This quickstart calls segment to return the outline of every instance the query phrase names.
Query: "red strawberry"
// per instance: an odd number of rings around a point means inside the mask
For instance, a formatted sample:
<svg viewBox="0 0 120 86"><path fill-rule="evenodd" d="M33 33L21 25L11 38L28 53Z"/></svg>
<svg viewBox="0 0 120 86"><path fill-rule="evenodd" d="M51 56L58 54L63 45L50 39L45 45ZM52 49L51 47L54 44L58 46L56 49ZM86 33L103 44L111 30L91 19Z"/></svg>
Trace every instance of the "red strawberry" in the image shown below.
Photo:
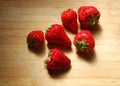
<svg viewBox="0 0 120 86"><path fill-rule="evenodd" d="M64 54L61 50L54 48L56 49L52 49L49 54L47 60L46 58L45 63L48 69L53 70L62 70L69 69L71 65L71 60L66 56Z"/></svg>
<svg viewBox="0 0 120 86"><path fill-rule="evenodd" d="M77 13L73 10L72 9L68 9L61 14L61 19L64 26L68 28L68 29L74 33L77 33L78 31L77 17Z"/></svg>
<svg viewBox="0 0 120 86"><path fill-rule="evenodd" d="M71 41L65 32L62 26L58 24L55 24L50 27L52 28L49 28L49 31L48 29L45 35L45 37L49 44L50 43L57 44L58 45L66 47L71 48Z"/></svg>
<svg viewBox="0 0 120 86"><path fill-rule="evenodd" d="M96 25L98 23L100 16L100 12L97 10L98 9L93 6L83 6L79 8L78 11L78 18L81 25L81 28L84 29L89 29Z"/></svg>
<svg viewBox="0 0 120 86"><path fill-rule="evenodd" d="M78 52L88 53L92 52L95 45L95 41L93 36L92 35L90 31L86 30L82 30L77 34L75 35L74 40L74 44L77 48Z"/></svg>
<svg viewBox="0 0 120 86"><path fill-rule="evenodd" d="M30 32L27 37L27 41L28 45L29 48L33 49L37 50L35 49L40 49L40 48L42 45L44 41L44 33L40 30L36 30L31 32Z"/></svg>

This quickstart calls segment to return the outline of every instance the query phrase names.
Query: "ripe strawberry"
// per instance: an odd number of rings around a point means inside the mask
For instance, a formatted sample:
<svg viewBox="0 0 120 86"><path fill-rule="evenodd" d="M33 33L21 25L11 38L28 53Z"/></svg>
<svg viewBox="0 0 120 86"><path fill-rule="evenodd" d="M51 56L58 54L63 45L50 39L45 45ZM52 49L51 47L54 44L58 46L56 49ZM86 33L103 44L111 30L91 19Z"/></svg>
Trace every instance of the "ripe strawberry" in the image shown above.
<svg viewBox="0 0 120 86"><path fill-rule="evenodd" d="M52 49L49 54L47 60L46 58L45 63L48 69L53 70L62 70L69 69L71 65L71 60L66 56L64 54L61 50L54 48L56 49Z"/></svg>
<svg viewBox="0 0 120 86"><path fill-rule="evenodd" d="M55 24L51 26L47 31L45 35L45 37L49 44L50 43L57 44L58 45L66 47L71 48L71 41L65 32L62 26L58 24Z"/></svg>
<svg viewBox="0 0 120 86"><path fill-rule="evenodd" d="M44 33L40 30L37 30L30 32L27 37L27 39L28 47L35 50L40 49L40 48L42 45L44 41Z"/></svg>
<svg viewBox="0 0 120 86"><path fill-rule="evenodd" d="M74 44L77 48L78 52L87 53L88 53L92 52L94 47L95 47L95 42L94 38L91 33L90 31L86 30L82 30L77 34L75 35L74 40Z"/></svg>
<svg viewBox="0 0 120 86"><path fill-rule="evenodd" d="M97 10L98 9L93 6L83 6L79 8L78 11L78 18L81 25L81 28L84 29L89 29L96 25L98 23L100 16L100 12Z"/></svg>
<svg viewBox="0 0 120 86"><path fill-rule="evenodd" d="M71 9L67 9L66 11L62 12L61 17L62 22L64 26L68 28L68 29L74 33L77 33L78 31L77 17L77 13L75 11Z"/></svg>

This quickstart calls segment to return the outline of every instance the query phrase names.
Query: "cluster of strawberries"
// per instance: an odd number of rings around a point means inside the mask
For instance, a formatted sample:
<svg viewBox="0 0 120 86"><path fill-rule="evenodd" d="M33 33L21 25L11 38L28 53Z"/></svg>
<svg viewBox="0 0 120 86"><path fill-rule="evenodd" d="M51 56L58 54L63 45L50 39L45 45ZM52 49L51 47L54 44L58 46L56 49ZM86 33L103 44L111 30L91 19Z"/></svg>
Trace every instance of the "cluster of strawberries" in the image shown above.
<svg viewBox="0 0 120 86"><path fill-rule="evenodd" d="M70 9L68 9L65 11L61 13L61 20L63 24L63 26L61 25L59 24L54 24L46 31L45 35L45 39L46 39L48 43L56 44L64 47L71 48L72 43L71 42L70 38L67 35L63 27L64 26L66 28L75 34L76 34L74 38L74 42L73 42L76 47L78 52L85 53L85 54L89 53L93 51L95 45L95 41L94 38L91 33L90 30L92 28L98 23L100 16L100 12L93 6L83 6L78 9L78 19L80 23L81 29L82 29L79 33L78 31L77 14L74 10ZM48 69L55 70L62 70L70 68L71 64L71 60L66 56L64 54L62 51L56 48L55 48L51 50L48 56L49 57L45 62L46 65ZM37 30L30 32L27 37L27 39L28 47L35 50L41 49L40 48L44 42L44 33L40 30Z"/></svg>

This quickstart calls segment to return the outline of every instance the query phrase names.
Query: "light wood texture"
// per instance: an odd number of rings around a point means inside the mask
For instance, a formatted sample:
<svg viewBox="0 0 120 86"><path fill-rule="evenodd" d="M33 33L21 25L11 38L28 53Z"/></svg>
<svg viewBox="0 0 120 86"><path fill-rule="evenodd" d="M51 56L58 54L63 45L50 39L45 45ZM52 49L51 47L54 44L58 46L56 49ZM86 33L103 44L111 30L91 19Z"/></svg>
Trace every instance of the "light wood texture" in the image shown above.
<svg viewBox="0 0 120 86"><path fill-rule="evenodd" d="M0 0L0 86L60 86L62 85L67 86L120 86L120 0ZM31 51L27 48L26 37L29 32L33 30L39 29L45 32L47 28L56 23L61 24L60 15L65 9L72 8L77 11L78 8L84 5L91 5L95 6L100 10L101 14L100 23L99 22L99 27L95 28L92 32L95 38L96 44L94 51L92 54L85 57L77 54L74 45L72 45L72 49L71 50L59 48L71 59L72 63L72 67L70 70L58 73L52 72L48 72L48 71L45 67L43 62L46 57L49 50L50 49L59 46L48 45L46 40L44 45L39 53L36 53ZM73 34L68 31L66 31L66 32L72 41L73 41L75 34ZM80 27L79 30L80 32Z"/></svg>

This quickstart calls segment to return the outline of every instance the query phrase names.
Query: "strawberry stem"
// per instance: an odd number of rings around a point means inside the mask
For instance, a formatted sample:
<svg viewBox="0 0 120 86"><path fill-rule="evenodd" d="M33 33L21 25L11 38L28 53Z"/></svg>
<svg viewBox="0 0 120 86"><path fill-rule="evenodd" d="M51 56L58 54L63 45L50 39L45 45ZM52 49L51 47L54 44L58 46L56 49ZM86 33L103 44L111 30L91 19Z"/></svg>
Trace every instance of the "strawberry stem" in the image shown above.
<svg viewBox="0 0 120 86"><path fill-rule="evenodd" d="M88 19L90 21L88 23L92 26L93 26L98 22L100 14L99 16L99 14L96 16L92 15L92 17Z"/></svg>
<svg viewBox="0 0 120 86"><path fill-rule="evenodd" d="M86 40L81 40L83 41L76 41L77 49L80 50L86 50L87 48Z"/></svg>

